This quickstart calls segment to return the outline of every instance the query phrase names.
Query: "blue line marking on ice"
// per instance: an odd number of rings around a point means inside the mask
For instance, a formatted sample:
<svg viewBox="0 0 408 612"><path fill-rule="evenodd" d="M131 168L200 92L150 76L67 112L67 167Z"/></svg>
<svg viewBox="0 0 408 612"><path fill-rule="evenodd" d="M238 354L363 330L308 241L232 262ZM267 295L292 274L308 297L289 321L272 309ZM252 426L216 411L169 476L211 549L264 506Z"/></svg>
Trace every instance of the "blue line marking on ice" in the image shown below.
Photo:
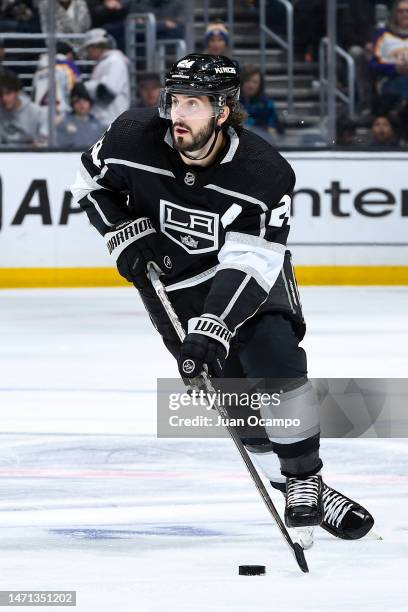
<svg viewBox="0 0 408 612"><path fill-rule="evenodd" d="M83 528L85 529L72 528L50 529L50 533L59 535L68 536L79 539L127 539L136 536L155 536L200 537L217 537L227 535L223 532L215 530L191 526L181 525L164 526L156 525L152 525L144 528L123 530L118 530L98 528Z"/></svg>

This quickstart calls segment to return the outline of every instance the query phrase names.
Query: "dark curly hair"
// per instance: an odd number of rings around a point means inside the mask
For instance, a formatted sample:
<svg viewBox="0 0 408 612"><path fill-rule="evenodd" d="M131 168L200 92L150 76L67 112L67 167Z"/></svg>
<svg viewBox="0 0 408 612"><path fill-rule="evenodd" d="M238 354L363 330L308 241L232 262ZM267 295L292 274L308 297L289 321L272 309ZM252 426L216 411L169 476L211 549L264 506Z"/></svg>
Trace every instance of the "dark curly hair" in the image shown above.
<svg viewBox="0 0 408 612"><path fill-rule="evenodd" d="M224 124L226 128L230 127L234 129L237 133L241 132L244 126L243 124L248 117L248 113L247 112L238 100L227 100L227 105L230 109L230 113L227 119Z"/></svg>

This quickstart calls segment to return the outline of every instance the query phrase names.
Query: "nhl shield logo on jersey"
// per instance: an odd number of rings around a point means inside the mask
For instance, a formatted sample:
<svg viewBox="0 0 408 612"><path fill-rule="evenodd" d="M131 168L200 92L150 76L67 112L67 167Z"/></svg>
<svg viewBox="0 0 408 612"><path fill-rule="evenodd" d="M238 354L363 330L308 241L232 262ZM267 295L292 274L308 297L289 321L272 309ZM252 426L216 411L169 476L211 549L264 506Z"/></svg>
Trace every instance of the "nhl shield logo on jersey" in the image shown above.
<svg viewBox="0 0 408 612"><path fill-rule="evenodd" d="M219 215L211 212L184 207L165 200L160 200L160 224L162 232L186 251L191 254L205 253L213 251L218 249L218 237Z"/></svg>
<svg viewBox="0 0 408 612"><path fill-rule="evenodd" d="M172 269L172 264L171 260L169 256L165 256L163 260L164 265L168 270Z"/></svg>
<svg viewBox="0 0 408 612"><path fill-rule="evenodd" d="M184 178L184 182L185 184L190 186L194 185L196 176L191 172L187 172Z"/></svg>

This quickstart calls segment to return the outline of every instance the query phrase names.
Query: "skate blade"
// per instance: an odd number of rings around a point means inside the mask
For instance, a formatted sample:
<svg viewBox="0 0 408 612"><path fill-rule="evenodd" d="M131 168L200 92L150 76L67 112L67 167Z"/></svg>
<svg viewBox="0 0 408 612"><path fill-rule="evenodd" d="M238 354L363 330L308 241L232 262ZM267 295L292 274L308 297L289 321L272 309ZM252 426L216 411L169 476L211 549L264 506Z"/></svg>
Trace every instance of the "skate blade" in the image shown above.
<svg viewBox="0 0 408 612"><path fill-rule="evenodd" d="M290 528L289 531L291 535L293 540L299 543L301 547L305 550L309 550L313 546L314 542L314 526L308 527L300 527Z"/></svg>

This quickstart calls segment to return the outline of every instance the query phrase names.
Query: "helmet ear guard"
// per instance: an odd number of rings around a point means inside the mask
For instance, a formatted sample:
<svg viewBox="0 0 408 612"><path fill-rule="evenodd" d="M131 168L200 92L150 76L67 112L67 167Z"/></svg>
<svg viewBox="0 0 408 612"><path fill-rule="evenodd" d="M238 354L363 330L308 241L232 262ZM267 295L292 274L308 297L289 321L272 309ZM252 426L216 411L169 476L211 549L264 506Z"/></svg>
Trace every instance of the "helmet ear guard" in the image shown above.
<svg viewBox="0 0 408 612"><path fill-rule="evenodd" d="M171 111L171 94L167 91L167 87L160 90L159 103L158 109L160 118L165 119L170 119Z"/></svg>

